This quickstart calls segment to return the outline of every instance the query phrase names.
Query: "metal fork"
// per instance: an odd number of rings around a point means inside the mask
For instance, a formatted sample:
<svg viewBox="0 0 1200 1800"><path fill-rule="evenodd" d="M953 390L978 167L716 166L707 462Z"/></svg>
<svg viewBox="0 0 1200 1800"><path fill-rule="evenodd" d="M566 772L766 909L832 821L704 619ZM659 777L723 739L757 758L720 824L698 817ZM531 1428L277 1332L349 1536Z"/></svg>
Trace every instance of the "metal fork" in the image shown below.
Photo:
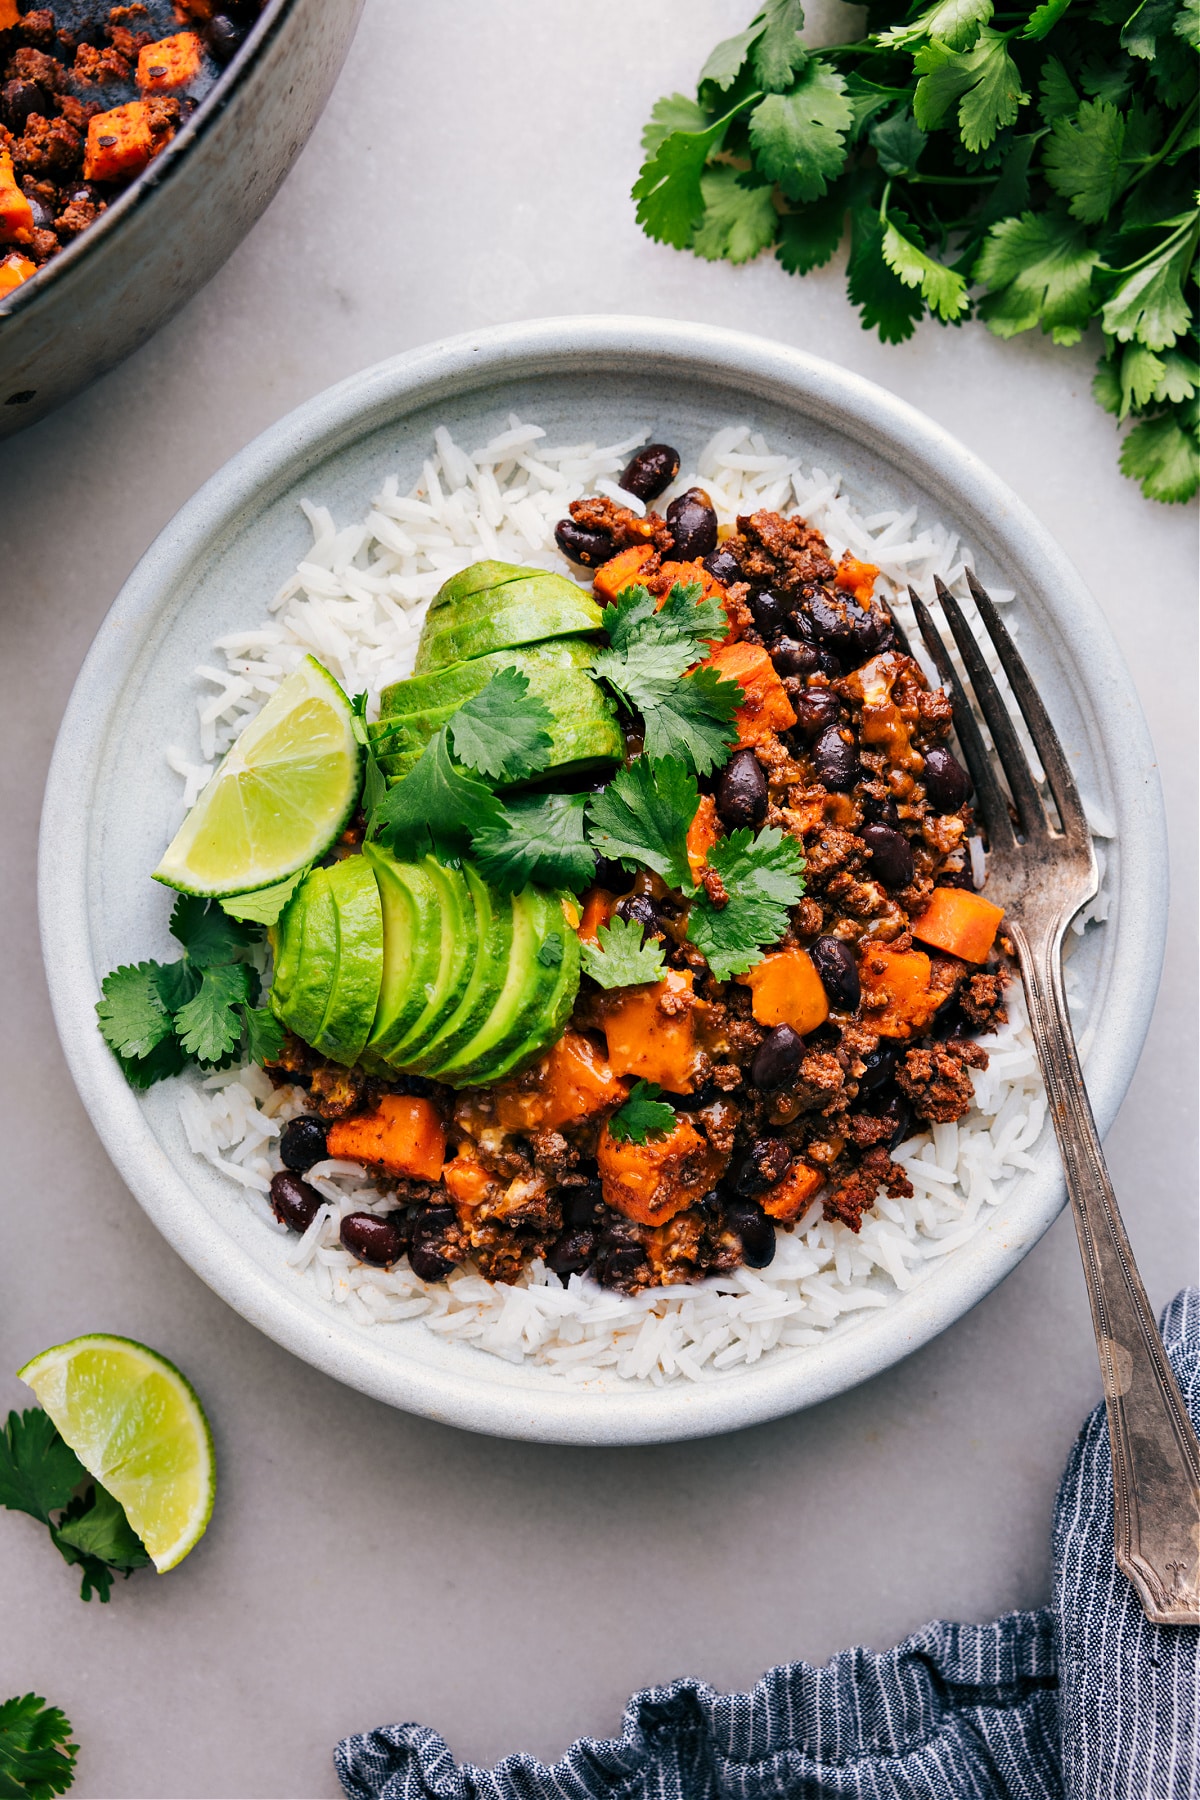
<svg viewBox="0 0 1200 1800"><path fill-rule="evenodd" d="M976 806L988 849L988 895L1006 908L1006 931L1019 959L1036 1047L1064 1167L1087 1283L1104 1387L1114 1472L1116 1560L1134 1585L1149 1620L1174 1624L1200 1624L1200 1448L1165 1352L1122 1223L1081 1073L1062 980L1062 945L1067 925L1098 888L1097 867L1085 815L1061 743L996 607L983 588L968 574L971 593L1028 728L1057 810L1057 827L1047 811L1011 716L961 606L939 580L937 592L1009 789L1005 795L945 643L921 597L909 590L920 631L952 701L956 733L975 787Z"/></svg>

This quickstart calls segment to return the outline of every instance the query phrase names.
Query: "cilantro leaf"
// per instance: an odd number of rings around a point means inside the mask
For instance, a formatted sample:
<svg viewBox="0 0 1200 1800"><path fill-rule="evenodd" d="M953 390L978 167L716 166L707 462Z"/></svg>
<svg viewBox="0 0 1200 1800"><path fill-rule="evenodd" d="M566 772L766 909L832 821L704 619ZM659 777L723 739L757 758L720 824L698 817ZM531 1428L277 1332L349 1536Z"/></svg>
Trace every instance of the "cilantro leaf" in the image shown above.
<svg viewBox="0 0 1200 1800"><path fill-rule="evenodd" d="M1046 0L1034 9L1022 30L1021 35L1025 40L1039 40L1045 37L1071 5L1072 0Z"/></svg>
<svg viewBox="0 0 1200 1800"><path fill-rule="evenodd" d="M803 69L810 56L798 35L804 24L804 12L801 0L765 0L761 30L753 43L750 53L750 60L758 85L769 92L779 92L788 88L796 74Z"/></svg>
<svg viewBox="0 0 1200 1800"><path fill-rule="evenodd" d="M119 1058L122 1070L130 1084L136 1089L145 1090L159 1082L181 1073L187 1062L187 1057L176 1036L174 1032L143 1058Z"/></svg>
<svg viewBox="0 0 1200 1800"><path fill-rule="evenodd" d="M708 867L718 875L728 899L718 908L706 890L698 894L689 911L688 937L704 954L715 978L721 982L761 961L763 947L779 941L788 928L788 909L804 895L803 856L796 840L769 826L756 835L745 827L718 841L708 852Z"/></svg>
<svg viewBox="0 0 1200 1800"><path fill-rule="evenodd" d="M773 241L778 221L770 185L746 186L735 168L725 165L703 171L700 184L704 203L704 213L695 231L691 246L695 254L709 261L725 259L737 264L751 260Z"/></svg>
<svg viewBox="0 0 1200 1800"><path fill-rule="evenodd" d="M972 49L957 53L936 40L922 45L914 55L914 67L920 76L913 97L914 117L923 130L930 131L944 124L955 109L962 143L968 151L977 152L990 144L1000 129L1015 122L1019 107L1026 99L1019 71L1008 51L1005 35L983 26Z"/></svg>
<svg viewBox="0 0 1200 1800"><path fill-rule="evenodd" d="M596 945L583 939L580 945L583 970L605 990L659 981L666 967L662 945L654 938L644 939L644 928L639 922L614 916L611 921L598 927Z"/></svg>
<svg viewBox="0 0 1200 1800"><path fill-rule="evenodd" d="M160 997L155 978L164 966L148 960L140 964L120 966L105 977L101 985L103 999L95 1005L100 1029L107 1043L119 1056L135 1059L147 1056L173 1031L171 1016Z"/></svg>
<svg viewBox="0 0 1200 1800"><path fill-rule="evenodd" d="M239 952L254 942L257 934L251 926L228 916L216 902L210 902L196 896L180 894L175 901L169 927L172 935L183 944L189 960L198 969L233 960Z"/></svg>
<svg viewBox="0 0 1200 1800"><path fill-rule="evenodd" d="M283 1051L285 1034L282 1026L268 1008L242 1006L241 1016L245 1031L245 1051L248 1060L259 1065L279 1058Z"/></svg>
<svg viewBox="0 0 1200 1800"><path fill-rule="evenodd" d="M664 137L643 165L630 193L637 203L636 216L648 236L678 248L688 247L704 213L704 198L700 179L710 155L719 148L733 112L700 130L685 131L675 130Z"/></svg>
<svg viewBox="0 0 1200 1800"><path fill-rule="evenodd" d="M669 886L691 892L691 879L687 851L687 834L700 799L695 779L680 760L669 757L655 764L644 756L636 758L628 768L620 770L606 789L591 800L588 810L588 829L591 842L601 855L618 860L628 869L644 866L659 874Z"/></svg>
<svg viewBox="0 0 1200 1800"><path fill-rule="evenodd" d="M501 824L504 808L485 783L456 764L450 750L447 727L442 727L429 741L413 769L389 790L374 811L372 827L381 844L396 853L420 855L428 851L453 858L463 854L472 835Z"/></svg>
<svg viewBox="0 0 1200 1800"><path fill-rule="evenodd" d="M1120 456L1120 466L1124 474L1139 481L1147 498L1170 503L1189 500L1200 486L1200 448L1195 435L1184 428L1170 413L1137 424L1126 438Z"/></svg>
<svg viewBox="0 0 1200 1800"><path fill-rule="evenodd" d="M129 1570L148 1565L151 1560L140 1539L133 1530L121 1505L106 1489L96 1482L85 1497L85 1504L76 1515L57 1527L53 1535L61 1550L64 1545L83 1556L93 1558L113 1568Z"/></svg>
<svg viewBox="0 0 1200 1800"><path fill-rule="evenodd" d="M480 692L464 703L446 725L455 756L467 768L494 780L523 781L547 768L553 746L550 730L553 720L549 709L539 697L530 693L529 678L514 667L499 670Z"/></svg>
<svg viewBox="0 0 1200 1800"><path fill-rule="evenodd" d="M898 343L912 336L916 321L923 316L924 302L920 292L906 286L887 264L883 256L884 227L875 208L859 206L852 210L851 252L848 267L848 291L851 301L860 308L863 328L877 328L882 341Z"/></svg>
<svg viewBox="0 0 1200 1800"><path fill-rule="evenodd" d="M746 30L720 42L713 49L700 72L698 84L702 87L710 85L723 92L730 88L744 68L751 48L764 30L765 21L760 14Z"/></svg>
<svg viewBox="0 0 1200 1800"><path fill-rule="evenodd" d="M1105 355L1100 360L1092 384L1092 393L1097 402L1107 411L1116 415L1120 413L1123 402L1123 391L1119 363Z"/></svg>
<svg viewBox="0 0 1200 1800"><path fill-rule="evenodd" d="M927 134L918 126L911 113L901 106L888 116L873 123L869 129L868 136L876 151L880 166L886 174L893 176L904 175L915 169L928 142Z"/></svg>
<svg viewBox="0 0 1200 1800"><path fill-rule="evenodd" d="M608 1121L608 1130L611 1137L619 1142L630 1142L642 1146L646 1145L652 1136L658 1138L673 1131L676 1124L676 1113L671 1105L659 1099L661 1091L658 1085L638 1079L625 1102Z"/></svg>
<svg viewBox="0 0 1200 1800"><path fill-rule="evenodd" d="M1041 158L1049 185L1068 202L1071 215L1085 223L1096 223L1107 215L1124 184L1121 162L1125 136L1125 118L1110 101L1083 101L1074 118L1059 117L1054 121Z"/></svg>
<svg viewBox="0 0 1200 1800"><path fill-rule="evenodd" d="M844 232L847 201L843 183L835 184L824 198L783 216L778 222L779 243L776 252L777 259L788 273L802 275L827 263L838 249Z"/></svg>
<svg viewBox="0 0 1200 1800"><path fill-rule="evenodd" d="M755 107L749 118L749 135L760 168L791 200L810 201L825 196L830 181L841 172L849 150L845 139L854 119L841 74L823 63L809 62L795 86L787 94L771 93Z"/></svg>
<svg viewBox="0 0 1200 1800"><path fill-rule="evenodd" d="M720 600L713 596L703 597L699 583L675 583L659 607L646 588L634 585L621 591L614 605L605 606L601 620L612 651L624 654L636 651L641 668L661 679L680 675L703 655L703 647L728 635L728 621ZM653 664L644 663L647 656L655 657Z"/></svg>
<svg viewBox="0 0 1200 1800"><path fill-rule="evenodd" d="M591 882L595 868L595 853L585 841L584 826L587 794L551 794L510 798L504 805L500 819L475 833L472 852L484 878L507 892L518 892L530 883L580 892Z"/></svg>
<svg viewBox="0 0 1200 1800"><path fill-rule="evenodd" d="M901 212L890 215L884 231L881 253L886 263L906 286L919 289L929 309L946 321L958 319L971 308L964 277L933 258L898 227L897 221L913 234L912 222Z"/></svg>
<svg viewBox="0 0 1200 1800"><path fill-rule="evenodd" d="M1130 273L1100 311L1105 332L1123 342L1136 338L1154 352L1170 346L1189 327L1191 312L1181 286L1197 246L1195 231L1181 237L1175 232L1159 252Z"/></svg>
<svg viewBox="0 0 1200 1800"><path fill-rule="evenodd" d="M660 98L654 105L649 121L643 131L641 141L644 154L649 158L655 153L666 137L676 132L688 133L705 130L711 121L709 113L695 101L679 93Z"/></svg>
<svg viewBox="0 0 1200 1800"><path fill-rule="evenodd" d="M276 923L291 895L310 872L309 867L284 880L246 894L228 897L219 902L223 911L238 922L268 925ZM368 773L373 767L378 777L378 769L373 756L367 756ZM364 810L369 816L368 797L364 787Z"/></svg>
<svg viewBox="0 0 1200 1800"><path fill-rule="evenodd" d="M1059 117L1073 114L1079 104L1079 96L1060 60L1051 54L1043 64L1039 82L1040 95L1038 109L1047 125Z"/></svg>
<svg viewBox="0 0 1200 1800"><path fill-rule="evenodd" d="M1060 345L1077 342L1090 318L1094 302L1092 276L1100 257L1088 246L1083 231L1061 214L1024 212L1020 217L1001 221L990 230L974 270L974 279L990 288L978 310L996 336L1007 338L1040 324Z"/></svg>
<svg viewBox="0 0 1200 1800"><path fill-rule="evenodd" d="M724 764L737 740L735 713L745 698L738 682L722 678L714 668L701 667L676 682L632 682L626 691L643 718L645 755L655 764L673 756L681 759L695 773L703 775Z"/></svg>
<svg viewBox="0 0 1200 1800"><path fill-rule="evenodd" d="M242 1033L242 1019L238 1007L250 998L251 972L244 964L223 964L203 969L199 991L176 1015L176 1030L184 1051L203 1063L218 1064L225 1060L239 1044Z"/></svg>
<svg viewBox="0 0 1200 1800"><path fill-rule="evenodd" d="M982 26L988 24L993 14L993 0L939 0L936 4L909 23L896 26L880 34L877 41L880 48L906 48L918 43L924 38L936 39L957 51L965 51L973 46Z"/></svg>
<svg viewBox="0 0 1200 1800"><path fill-rule="evenodd" d="M548 968L556 968L561 966L564 955L564 944L562 935L557 932L550 932L538 948L536 960L542 966Z"/></svg>
<svg viewBox="0 0 1200 1800"><path fill-rule="evenodd" d="M71 1740L73 1727L60 1709L48 1706L43 1698L31 1692L0 1703L0 1794L16 1800L50 1800L69 1791L79 1748Z"/></svg>
<svg viewBox="0 0 1200 1800"><path fill-rule="evenodd" d="M1200 389L1200 363L1194 357L1185 355L1177 350L1169 350L1161 358L1163 372L1151 398L1158 403L1181 403L1194 397Z"/></svg>
<svg viewBox="0 0 1200 1800"><path fill-rule="evenodd" d="M1121 46L1132 55L1148 61L1153 60L1156 54L1158 38L1172 30L1178 8L1178 0L1140 0L1122 29L1120 39Z"/></svg>
<svg viewBox="0 0 1200 1800"><path fill-rule="evenodd" d="M51 1512L66 1505L77 1485L86 1477L84 1467L60 1435L50 1416L40 1409L30 1409L20 1414L11 1411L0 1434L0 1506L24 1512L49 1525Z"/></svg>
<svg viewBox="0 0 1200 1800"><path fill-rule="evenodd" d="M1173 28L1174 34L1193 50L1200 53L1200 0L1184 0L1176 17Z"/></svg>

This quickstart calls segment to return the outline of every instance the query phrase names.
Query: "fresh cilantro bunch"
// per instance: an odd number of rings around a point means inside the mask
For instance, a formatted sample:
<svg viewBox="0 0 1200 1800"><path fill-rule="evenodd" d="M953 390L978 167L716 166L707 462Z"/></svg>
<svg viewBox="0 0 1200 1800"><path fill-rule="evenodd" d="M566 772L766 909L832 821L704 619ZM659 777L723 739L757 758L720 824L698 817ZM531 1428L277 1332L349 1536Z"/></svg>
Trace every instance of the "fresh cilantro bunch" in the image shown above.
<svg viewBox="0 0 1200 1800"><path fill-rule="evenodd" d="M714 643L728 635L728 620L718 598L702 598L699 584L676 584L659 608L644 586L629 586L605 609L601 619L610 643L593 661L592 669L643 722L645 752L654 762L675 755L697 774L705 774L727 761L735 738L734 715L743 698L739 683L722 678L711 668L696 667Z"/></svg>
<svg viewBox="0 0 1200 1800"><path fill-rule="evenodd" d="M657 1138L673 1131L676 1121L676 1114L672 1106L659 1098L661 1091L659 1085L638 1079L626 1100L608 1121L609 1135L617 1141L633 1143L640 1146L646 1145L652 1136Z"/></svg>
<svg viewBox="0 0 1200 1800"><path fill-rule="evenodd" d="M229 917L217 904L180 894L171 913L170 932L185 948L181 959L167 964L151 961L118 967L105 978L96 1008L100 1028L131 1084L140 1089L180 1072L190 1060L207 1069L224 1067L243 1055L259 1063L281 1053L283 1030L268 1009L256 1006L260 985L257 970L245 959L261 936L261 927Z"/></svg>
<svg viewBox="0 0 1200 1800"><path fill-rule="evenodd" d="M87 1602L94 1591L107 1603L115 1574L128 1575L151 1561L119 1503L89 1475L46 1413L34 1408L19 1414L11 1411L0 1435L0 1506L27 1514L46 1525L53 1543L68 1564L80 1566L82 1575L81 1596ZM3 1771L3 1712L0 1708L0 1767ZM6 1791L0 1784L0 1800Z"/></svg>
<svg viewBox="0 0 1200 1800"><path fill-rule="evenodd" d="M632 192L647 235L711 260L747 261L770 245L786 271L801 275L831 260L849 224L848 292L864 323L890 343L908 338L925 313L955 326L974 313L1005 339L1038 326L1060 344L1075 344L1094 321L1104 337L1093 393L1122 422L1135 421L1121 448L1120 465L1156 501L1185 501L1200 483L1197 400L1200 378L1195 262L1200 230L1195 178L1200 0L1046 0L997 13L993 0L937 0L931 5L872 0L864 39L809 51L797 35L804 22L800 0L769 0L743 32L717 46L701 71L695 100L676 93L657 102L643 136L645 160Z"/></svg>
<svg viewBox="0 0 1200 1800"><path fill-rule="evenodd" d="M0 1703L0 1800L50 1800L67 1792L73 1783L78 1747L71 1741L72 1725L59 1708L48 1706L45 1700L32 1692Z"/></svg>

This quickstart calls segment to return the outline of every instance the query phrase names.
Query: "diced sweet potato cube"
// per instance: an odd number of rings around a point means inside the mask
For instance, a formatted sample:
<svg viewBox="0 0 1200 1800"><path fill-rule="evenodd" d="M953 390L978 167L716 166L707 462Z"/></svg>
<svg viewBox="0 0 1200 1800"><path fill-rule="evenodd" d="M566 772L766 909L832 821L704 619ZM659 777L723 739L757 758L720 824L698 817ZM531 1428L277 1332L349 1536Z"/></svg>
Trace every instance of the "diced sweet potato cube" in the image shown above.
<svg viewBox="0 0 1200 1800"><path fill-rule="evenodd" d="M139 100L128 103L92 117L89 121L84 160L84 175L88 181L113 181L137 175L148 163L154 154L156 146L147 102Z"/></svg>
<svg viewBox="0 0 1200 1800"><path fill-rule="evenodd" d="M840 560L835 577L835 586L850 593L861 606L866 607L872 598L875 582L880 570L874 565L861 562L847 551Z"/></svg>
<svg viewBox="0 0 1200 1800"><path fill-rule="evenodd" d="M17 0L0 0L0 30L7 30L19 23L20 15L18 8Z"/></svg>
<svg viewBox="0 0 1200 1800"><path fill-rule="evenodd" d="M796 723L796 716L781 680L766 649L760 646L740 642L723 644L707 660L706 666L713 667L722 678L739 682L743 689L744 699L735 716L739 744L752 745L763 741L773 732L787 729Z"/></svg>
<svg viewBox="0 0 1200 1800"><path fill-rule="evenodd" d="M860 958L863 1023L884 1037L905 1040L925 1030L954 987L944 984L950 965L935 968L929 957L922 951L898 951L881 946L865 948Z"/></svg>
<svg viewBox="0 0 1200 1800"><path fill-rule="evenodd" d="M700 599L715 598L721 601L729 623L729 633L725 639L709 641L710 648L715 650L720 642L731 642L741 635L741 626L734 611L730 608L726 587L698 560L682 562L669 560L663 562L653 579L653 589L658 596L658 605L660 609L674 584L678 583L683 585L700 584L701 590Z"/></svg>
<svg viewBox="0 0 1200 1800"><path fill-rule="evenodd" d="M618 901L618 896L598 887L588 890L583 897L583 911L576 933L582 940L594 943L598 942L598 927L610 921Z"/></svg>
<svg viewBox="0 0 1200 1800"><path fill-rule="evenodd" d="M329 1157L359 1162L391 1177L434 1182L441 1178L445 1152L445 1128L437 1108L429 1100L414 1096L384 1095L375 1111L336 1121L329 1127L327 1142Z"/></svg>
<svg viewBox="0 0 1200 1800"><path fill-rule="evenodd" d="M183 31L143 47L138 56L136 77L138 85L144 92L166 92L185 86L199 75L202 63L202 46L198 35L191 31Z"/></svg>
<svg viewBox="0 0 1200 1800"><path fill-rule="evenodd" d="M0 241L13 242L29 242L34 228L34 218L30 202L16 182L11 151L0 149Z"/></svg>
<svg viewBox="0 0 1200 1800"><path fill-rule="evenodd" d="M614 1139L605 1124L596 1152L605 1203L626 1217L649 1226L659 1225L701 1198L712 1187L722 1171L722 1161L686 1115L677 1115L673 1132L643 1145Z"/></svg>
<svg viewBox="0 0 1200 1800"><path fill-rule="evenodd" d="M593 580L593 586L596 597L602 603L613 603L621 591L639 582L639 572L646 561L655 554L653 544L632 545L620 552L597 570Z"/></svg>
<svg viewBox="0 0 1200 1800"><path fill-rule="evenodd" d="M669 970L662 981L642 987L616 991L603 1002L603 1026L607 1042L609 1064L614 1074L644 1079L676 1094L692 1093L696 1048L692 1002L693 972Z"/></svg>
<svg viewBox="0 0 1200 1800"><path fill-rule="evenodd" d="M550 1129L587 1119L608 1107L615 1107L626 1097L630 1083L615 1074L597 1046L583 1034L569 1029L545 1057L523 1076L492 1089L495 1119L507 1131Z"/></svg>
<svg viewBox="0 0 1200 1800"><path fill-rule="evenodd" d="M445 1164L441 1179L456 1204L468 1208L477 1206L484 1197L492 1179L485 1167L461 1147L456 1156Z"/></svg>
<svg viewBox="0 0 1200 1800"><path fill-rule="evenodd" d="M1004 909L974 892L956 887L935 887L926 910L912 924L913 935L921 941L971 963L985 963L991 952Z"/></svg>
<svg viewBox="0 0 1200 1800"><path fill-rule="evenodd" d="M720 839L721 835L714 797L705 794L701 799L687 834L686 847L693 882L697 882L707 861L708 853Z"/></svg>
<svg viewBox="0 0 1200 1800"><path fill-rule="evenodd" d="M29 259L15 252L0 260L0 297L7 295L36 272L36 265Z"/></svg>
<svg viewBox="0 0 1200 1800"><path fill-rule="evenodd" d="M806 950L790 948L766 956L746 974L735 978L752 989L752 1014L757 1023L771 1027L785 1023L801 1037L819 1028L829 1015L828 998L814 963Z"/></svg>
<svg viewBox="0 0 1200 1800"><path fill-rule="evenodd" d="M826 1177L819 1171L801 1161L797 1161L782 1180L760 1196L760 1203L769 1217L789 1224L800 1218L824 1183Z"/></svg>

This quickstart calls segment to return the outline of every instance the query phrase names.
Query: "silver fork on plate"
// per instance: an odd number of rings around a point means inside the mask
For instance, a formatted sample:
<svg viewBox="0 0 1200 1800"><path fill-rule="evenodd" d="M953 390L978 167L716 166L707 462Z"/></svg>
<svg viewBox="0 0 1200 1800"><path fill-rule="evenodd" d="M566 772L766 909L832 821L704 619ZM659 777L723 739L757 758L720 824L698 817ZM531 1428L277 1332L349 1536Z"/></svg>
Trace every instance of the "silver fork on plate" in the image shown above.
<svg viewBox="0 0 1200 1800"><path fill-rule="evenodd" d="M1063 983L1062 944L1069 922L1098 889L1097 866L1083 808L1059 738L993 601L971 575L967 577L975 605L1007 677L1043 769L1059 818L1056 826L1043 801L1015 725L962 608L940 581L937 594L1009 788L1004 794L963 686L927 606L909 589L919 629L953 704L955 728L975 789L975 807L988 844L988 895L1005 908L1006 930L1019 959L1036 1047L1060 1150L1085 1271L1104 1387L1114 1472L1116 1559L1135 1587L1148 1618L1159 1623L1200 1624L1200 1448L1162 1344L1121 1220L1080 1069Z"/></svg>

